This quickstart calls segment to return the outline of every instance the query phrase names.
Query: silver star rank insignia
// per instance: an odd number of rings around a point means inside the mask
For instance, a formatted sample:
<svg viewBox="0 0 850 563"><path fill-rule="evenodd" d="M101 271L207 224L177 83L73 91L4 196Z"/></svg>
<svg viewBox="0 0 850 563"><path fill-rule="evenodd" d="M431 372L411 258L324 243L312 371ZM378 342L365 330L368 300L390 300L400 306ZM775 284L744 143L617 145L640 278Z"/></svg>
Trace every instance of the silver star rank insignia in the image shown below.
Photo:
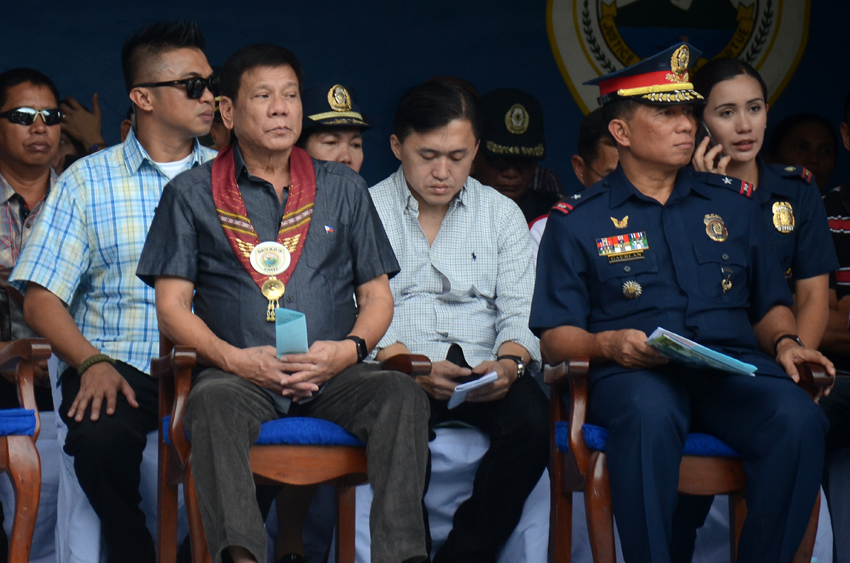
<svg viewBox="0 0 850 563"><path fill-rule="evenodd" d="M576 200L581 198L581 194L575 194L572 196L570 196L570 198Z"/></svg>
<svg viewBox="0 0 850 563"><path fill-rule="evenodd" d="M732 184L732 180L729 178L728 177L724 177L723 180L724 183L728 185L730 185Z"/></svg>

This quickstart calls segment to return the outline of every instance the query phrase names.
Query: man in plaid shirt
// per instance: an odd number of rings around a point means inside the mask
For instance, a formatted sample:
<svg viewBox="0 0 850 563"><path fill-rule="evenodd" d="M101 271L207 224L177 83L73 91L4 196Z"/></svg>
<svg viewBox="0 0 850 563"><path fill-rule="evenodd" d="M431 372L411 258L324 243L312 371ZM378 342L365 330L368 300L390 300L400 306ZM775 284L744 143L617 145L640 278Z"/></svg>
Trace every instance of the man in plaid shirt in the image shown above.
<svg viewBox="0 0 850 563"><path fill-rule="evenodd" d="M210 91L212 71L202 51L204 40L195 24L151 24L127 40L122 51L122 63L127 91L134 105L136 127L122 144L79 160L65 172L47 200L44 210L11 278L25 294L24 312L27 323L48 340L66 368L60 377L63 398L60 413L69 428L64 451L73 456L77 477L100 521L109 562L154 562L154 545L139 504L140 464L148 433L157 428L158 398L157 382L148 376L150 358L158 353L158 333L153 290L134 277L137 262L164 185L173 177L215 155L198 144L196 137L208 133L214 112L214 94Z"/></svg>
<svg viewBox="0 0 850 563"><path fill-rule="evenodd" d="M416 378L430 399L432 425L451 420L471 424L490 436L490 447L477 469L472 496L460 505L454 517L452 531L434 558L435 562L493 561L520 519L525 500L541 476L548 459L548 409L543 392L528 372L540 365L539 343L528 328L534 273L532 241L521 211L513 201L468 175L480 141L475 99L465 90L449 82L431 81L410 90L403 97L397 109L391 146L401 165L397 172L369 190L402 270L390 282L395 305L392 324L378 345L378 360L400 353L426 354L433 362L430 376ZM448 400L460 381L495 372L497 380L469 393L466 402L449 411Z"/></svg>

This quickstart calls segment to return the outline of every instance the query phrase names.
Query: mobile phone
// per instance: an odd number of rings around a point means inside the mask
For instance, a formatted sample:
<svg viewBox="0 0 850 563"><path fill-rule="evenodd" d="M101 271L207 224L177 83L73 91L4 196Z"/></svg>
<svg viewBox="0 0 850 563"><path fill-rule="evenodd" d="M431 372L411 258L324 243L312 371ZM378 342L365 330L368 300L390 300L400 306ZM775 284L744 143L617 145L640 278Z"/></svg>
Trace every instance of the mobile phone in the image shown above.
<svg viewBox="0 0 850 563"><path fill-rule="evenodd" d="M695 146L699 146L702 142L705 137L708 137L709 141L706 150L707 151L716 146L717 143L710 130L703 120L699 125L697 133L696 132Z"/></svg>

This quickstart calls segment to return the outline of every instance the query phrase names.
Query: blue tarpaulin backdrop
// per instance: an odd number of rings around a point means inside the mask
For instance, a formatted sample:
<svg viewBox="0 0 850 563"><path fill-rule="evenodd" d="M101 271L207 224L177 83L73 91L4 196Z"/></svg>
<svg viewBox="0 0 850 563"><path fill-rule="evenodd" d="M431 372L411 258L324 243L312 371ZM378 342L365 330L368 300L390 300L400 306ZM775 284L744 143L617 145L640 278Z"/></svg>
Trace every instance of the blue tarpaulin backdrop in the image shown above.
<svg viewBox="0 0 850 563"><path fill-rule="evenodd" d="M449 74L467 78L483 93L501 86L525 88L540 99L546 115L547 165L558 172L565 184L575 182L569 163L582 115L559 72L550 47L546 29L546 0L390 1L331 2L324 0L301 2L258 0L241 2L166 0L127 2L80 0L69 2L11 0L4 3L0 23L0 69L32 65L54 78L62 95L72 95L88 106L94 91L100 94L105 139L110 143L119 141L119 124L130 105L122 84L119 54L123 39L142 25L160 19L190 18L199 22L208 41L207 55L213 67L221 64L231 52L249 43L273 41L293 49L306 69L307 86L317 82L337 81L355 85L361 107L379 122L365 137L366 158L362 174L371 185L394 171L398 164L389 149L392 118L397 100L406 89L434 75ZM837 129L844 97L850 88L849 36L850 16L846 0L812 0L808 46L799 67L769 115L770 125L793 113L812 110L832 119ZM832 184L850 178L850 158L842 148Z"/></svg>

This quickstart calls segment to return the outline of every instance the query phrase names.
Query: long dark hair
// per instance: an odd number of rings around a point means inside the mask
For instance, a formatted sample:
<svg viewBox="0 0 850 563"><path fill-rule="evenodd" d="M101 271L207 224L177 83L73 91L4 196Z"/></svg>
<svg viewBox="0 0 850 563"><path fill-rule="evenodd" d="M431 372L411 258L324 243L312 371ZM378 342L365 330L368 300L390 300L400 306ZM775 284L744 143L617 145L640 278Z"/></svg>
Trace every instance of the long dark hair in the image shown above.
<svg viewBox="0 0 850 563"><path fill-rule="evenodd" d="M707 100L714 87L719 83L741 75L749 76L757 81L761 89L766 104L768 100L768 90L765 82L757 70L747 63L733 58L721 58L710 61L696 71L693 80L694 89ZM698 105L695 109L700 119L704 106Z"/></svg>

